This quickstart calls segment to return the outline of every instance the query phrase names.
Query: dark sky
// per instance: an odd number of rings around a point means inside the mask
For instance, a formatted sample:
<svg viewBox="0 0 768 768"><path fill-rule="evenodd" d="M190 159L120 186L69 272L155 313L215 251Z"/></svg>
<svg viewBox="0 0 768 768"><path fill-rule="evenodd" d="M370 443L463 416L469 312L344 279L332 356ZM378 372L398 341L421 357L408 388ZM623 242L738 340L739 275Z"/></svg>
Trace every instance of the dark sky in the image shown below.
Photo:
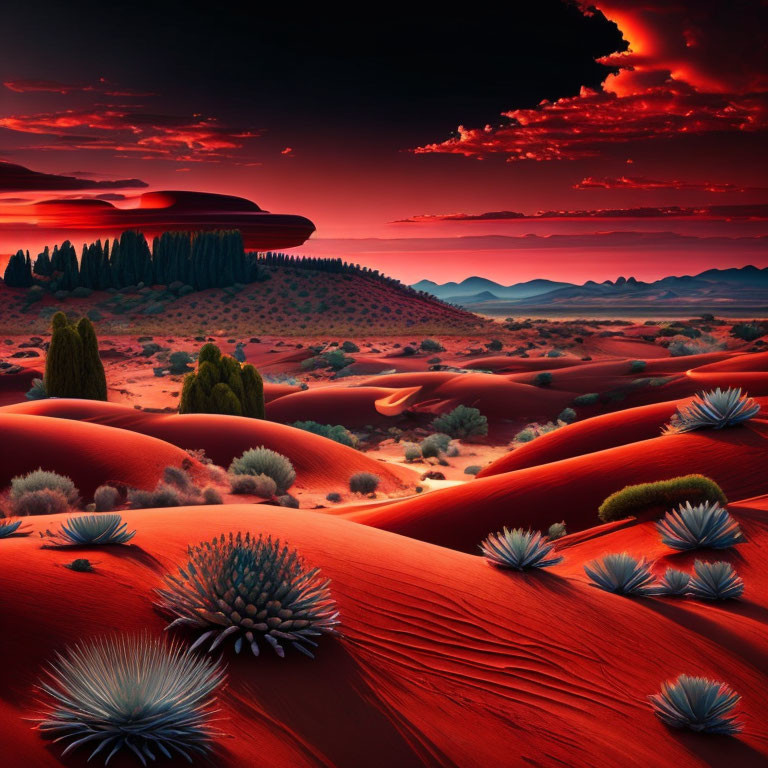
<svg viewBox="0 0 768 768"><path fill-rule="evenodd" d="M411 280L448 267L452 277L483 270L498 277L615 277L631 259L636 275L650 277L667 268L676 252L680 270L690 269L696 247L679 237L695 238L708 268L723 258L756 261L764 244L753 237L768 233L752 209L730 222L712 214L713 206L768 203L765 144L767 119L766 4L754 2L607 0L595 8L563 0L537 0L496 9L466 3L457 11L408 5L348 9L239 6L226 3L99 3L5 2L0 37L0 159L41 172L101 180L142 180L152 189L189 189L245 196L268 210L306 215L318 226L304 253L339 253ZM663 248L616 249L600 232L672 232ZM17 202L0 207L0 252L12 238L25 195L1 184L0 194ZM532 264L525 236L567 235L567 248L556 238ZM616 217L615 210L639 208L646 213ZM500 255L492 236L511 238ZM467 264L467 237L471 237L475 263ZM111 196L140 194L133 184ZM670 206L687 210L683 216L670 216ZM41 223L31 245L44 240ZM727 250L722 237L739 238ZM558 214L532 218L539 210Z"/></svg>

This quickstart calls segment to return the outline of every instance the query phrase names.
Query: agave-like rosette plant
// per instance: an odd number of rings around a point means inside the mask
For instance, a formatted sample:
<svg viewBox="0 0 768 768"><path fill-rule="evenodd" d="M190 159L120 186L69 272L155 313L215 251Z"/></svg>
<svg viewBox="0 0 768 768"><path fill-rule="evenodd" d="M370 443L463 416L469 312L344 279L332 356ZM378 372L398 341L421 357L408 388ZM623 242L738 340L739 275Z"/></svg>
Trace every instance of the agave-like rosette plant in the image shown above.
<svg viewBox="0 0 768 768"><path fill-rule="evenodd" d="M755 400L742 393L741 389L731 388L724 390L718 388L712 391L703 392L696 396L689 405L678 408L670 423L662 430L665 435L705 428L719 429L736 425L753 418L760 412L760 406Z"/></svg>
<svg viewBox="0 0 768 768"><path fill-rule="evenodd" d="M594 585L606 591L622 595L636 595L641 596L658 594L658 588L655 584L655 578L651 572L649 563L644 559L637 559L626 553L610 554L603 557L602 561L594 561L584 566L585 571Z"/></svg>
<svg viewBox="0 0 768 768"><path fill-rule="evenodd" d="M537 531L526 531L521 528L508 530L505 526L503 531L491 534L481 543L480 548L489 562L497 567L519 570L550 567L562 561L564 557L554 554L554 543Z"/></svg>
<svg viewBox="0 0 768 768"><path fill-rule="evenodd" d="M10 537L14 535L19 536L29 535L29 531L22 528L22 520L14 520L10 518L0 518L0 539Z"/></svg>
<svg viewBox="0 0 768 768"><path fill-rule="evenodd" d="M669 511L656 525L664 544L674 549L683 551L699 548L724 549L741 543L745 540L738 523L717 501L691 505L689 501L680 505L677 510Z"/></svg>
<svg viewBox="0 0 768 768"><path fill-rule="evenodd" d="M47 532L46 537L49 541L49 546L72 546L124 544L131 540L135 535L136 531L127 531L127 524L123 522L120 514L114 513L100 513L102 514L82 515L70 518L60 526L59 531L53 533Z"/></svg>
<svg viewBox="0 0 768 768"><path fill-rule="evenodd" d="M667 596L684 596L687 592L690 579L690 575L682 571L672 568L668 568L659 583L659 594Z"/></svg>
<svg viewBox="0 0 768 768"><path fill-rule="evenodd" d="M684 728L699 732L730 735L738 733L742 730L742 725L736 718L733 712L741 697L725 683L705 678L681 675L675 680L662 683L660 692L649 697L654 712L664 723L674 728Z"/></svg>
<svg viewBox="0 0 768 768"><path fill-rule="evenodd" d="M729 563L725 562L708 563L697 559L694 564L694 573L689 580L688 592L693 597L711 600L737 599L742 595L744 588L743 582L741 578Z"/></svg>
<svg viewBox="0 0 768 768"><path fill-rule="evenodd" d="M225 673L221 663L182 647L179 642L168 642L145 635L131 636L116 635L85 642L67 649L51 663L39 687L46 697L45 708L37 720L37 728L45 736L59 742L68 742L63 755L83 745L93 748L89 759L100 754L107 762L122 749L131 753L144 765L159 753L170 759L175 752L190 761L193 754L205 755L210 752L214 738L220 734L215 725L215 693L224 680Z"/></svg>
<svg viewBox="0 0 768 768"><path fill-rule="evenodd" d="M210 652L231 636L237 653L247 644L254 655L260 655L259 640L265 640L279 656L284 657L282 642L286 641L306 655L314 657L307 647L318 645L312 638L337 632L338 612L329 588L329 580L322 579L318 568L307 568L298 553L270 537L255 537L238 532L236 536L231 533L189 548L189 562L179 569L178 576L166 575L166 588L158 590L161 610L177 617L167 628L182 626L203 630L193 648L210 641Z"/></svg>

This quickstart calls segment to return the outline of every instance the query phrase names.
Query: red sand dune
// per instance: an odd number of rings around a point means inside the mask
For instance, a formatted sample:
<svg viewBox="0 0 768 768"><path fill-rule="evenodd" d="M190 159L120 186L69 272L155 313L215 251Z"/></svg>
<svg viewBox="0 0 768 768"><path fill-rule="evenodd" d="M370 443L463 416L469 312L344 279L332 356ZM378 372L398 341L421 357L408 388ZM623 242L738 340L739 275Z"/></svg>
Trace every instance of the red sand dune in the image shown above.
<svg viewBox="0 0 768 768"><path fill-rule="evenodd" d="M531 371L546 371L587 364L577 358L569 357L548 358L544 357L530 358L496 355L498 356L478 357L463 363L462 368L486 370L496 373L515 373Z"/></svg>
<svg viewBox="0 0 768 768"><path fill-rule="evenodd" d="M142 412L120 404L81 400L51 399L19 404L0 409L0 414L32 414L104 425L122 430L114 435L113 452L118 456L124 450L121 442L123 434L140 433L154 437L180 448L203 449L216 464L227 467L232 459L250 448L262 445L289 457L297 473L297 486L318 491L340 490L347 487L350 475L362 471L373 472L381 477L381 490L388 493L416 480L418 476L413 470L376 461L353 449L322 437L278 423L237 417L205 414L171 415ZM41 430L40 440L45 439Z"/></svg>
<svg viewBox="0 0 768 768"><path fill-rule="evenodd" d="M165 621L152 609L153 593L165 571L183 560L186 546L232 529L272 533L296 547L328 576L341 613L343 639L323 638L315 661L290 652L284 661L268 654L256 659L226 652L230 680L220 699L223 737L212 764L226 768L263 764L279 768L381 768L423 766L529 766L583 768L698 768L729 765L755 768L768 760L768 743L763 725L766 686L766 576L758 555L766 543L765 517L740 509L750 541L738 549L747 587L744 601L735 606L703 605L660 599L631 600L588 587L579 571L585 554L593 555L599 540L569 547L561 570L527 574L503 572L474 557L310 512L252 505L230 505L211 510L197 507L126 512L127 525L138 530L133 546L78 551L98 562L95 574L77 573L62 567L74 553L41 549L35 536L5 540L0 560L1 602L8 662L0 667L0 730L6 764L55 768L62 747L44 742L23 719L37 715L35 684L43 665L65 646L110 631L162 633ZM708 737L667 729L652 713L646 700L663 682L684 672L725 680L741 694L745 731L737 738ZM605 548L632 548L649 537L637 526L605 536ZM35 529L53 526L53 518L34 519ZM86 756L76 752L65 764L82 765ZM132 759L116 758L115 768L134 764Z"/></svg>
<svg viewBox="0 0 768 768"><path fill-rule="evenodd" d="M627 485L666 479L685 474L700 473L712 478L721 485L729 499L738 499L768 492L768 475L765 471L768 455L768 421L756 419L743 426L719 431L710 430L658 437L520 470L476 479L467 483L365 510L348 513L347 519L455 549L472 552L488 532L500 530L503 526L545 528L554 522L565 520L568 530L577 531L598 524L597 509L607 496ZM583 445L584 452L590 451L590 445Z"/></svg>
<svg viewBox="0 0 768 768"><path fill-rule="evenodd" d="M3 456L0 462L0 488L7 486L13 477L42 467L70 477L83 495L89 499L97 486L109 482L117 482L133 487L152 488L162 476L164 468L169 465L180 466L188 456L182 449L156 438L90 423L19 414L0 408L0 434L2 438Z"/></svg>
<svg viewBox="0 0 768 768"><path fill-rule="evenodd" d="M679 406L689 403L691 398L652 404L596 416L567 426L537 438L512 450L478 473L477 477L486 477L564 459L656 437L660 435L662 427L668 423ZM765 414L768 414L768 398L757 398Z"/></svg>

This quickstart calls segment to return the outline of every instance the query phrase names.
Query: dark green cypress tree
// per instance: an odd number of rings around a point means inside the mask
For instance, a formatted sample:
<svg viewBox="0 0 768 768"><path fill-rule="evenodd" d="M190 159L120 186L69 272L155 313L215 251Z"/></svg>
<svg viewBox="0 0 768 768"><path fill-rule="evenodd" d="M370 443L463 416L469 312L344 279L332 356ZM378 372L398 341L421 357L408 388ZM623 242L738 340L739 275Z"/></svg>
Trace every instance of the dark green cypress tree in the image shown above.
<svg viewBox="0 0 768 768"><path fill-rule="evenodd" d="M20 287L18 288L30 287L33 283L31 265L29 259L21 249L16 254L12 255L9 260L4 273L4 282L10 287Z"/></svg>
<svg viewBox="0 0 768 768"><path fill-rule="evenodd" d="M52 273L50 254L48 246L45 246L43 252L38 255L33 268L34 273L42 277L49 277Z"/></svg>
<svg viewBox="0 0 768 768"><path fill-rule="evenodd" d="M81 338L74 327L70 325L64 313L58 312L52 317L52 332L51 341L47 352L44 379L46 390L49 397L81 397L81 387L83 356L83 347Z"/></svg>
<svg viewBox="0 0 768 768"><path fill-rule="evenodd" d="M264 390L262 377L253 365L246 364L242 366L242 379L244 388L243 407L243 415L253 418L265 419L265 413Z"/></svg>
<svg viewBox="0 0 768 768"><path fill-rule="evenodd" d="M82 343L82 372L79 398L107 401L107 386L104 368L99 355L97 338L93 324L89 318L83 316L77 324L77 331Z"/></svg>

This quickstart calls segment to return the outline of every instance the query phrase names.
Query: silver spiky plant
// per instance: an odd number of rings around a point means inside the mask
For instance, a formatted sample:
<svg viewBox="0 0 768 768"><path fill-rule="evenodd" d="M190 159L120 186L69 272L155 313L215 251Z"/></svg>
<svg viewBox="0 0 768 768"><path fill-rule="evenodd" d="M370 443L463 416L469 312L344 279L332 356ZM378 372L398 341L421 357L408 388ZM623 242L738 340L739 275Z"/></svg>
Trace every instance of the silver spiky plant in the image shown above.
<svg viewBox="0 0 768 768"><path fill-rule="evenodd" d="M637 559L626 553L610 554L603 557L602 561L596 561L584 566L584 570L594 585L606 591L622 595L653 595L658 593L658 588L655 584L655 580L648 563L645 559Z"/></svg>
<svg viewBox="0 0 768 768"><path fill-rule="evenodd" d="M729 563L723 562L708 563L697 559L694 564L694 573L690 579L688 589L690 596L711 600L737 599L742 595L744 588L743 582L741 578Z"/></svg>
<svg viewBox="0 0 768 768"><path fill-rule="evenodd" d="M125 544L135 536L136 531L127 531L127 524L123 522L120 513L84 515L70 518L60 526L59 531L52 533L48 530L44 536L48 541L48 546L77 546L92 545Z"/></svg>
<svg viewBox="0 0 768 768"><path fill-rule="evenodd" d="M663 434L671 434L690 431L704 428L719 429L736 425L752 418L760 412L760 406L753 399L742 393L741 389L731 388L724 390L718 389L698 394L689 405L679 407L669 424L664 427Z"/></svg>
<svg viewBox="0 0 768 768"><path fill-rule="evenodd" d="M725 683L699 677L680 675L676 681L667 681L661 684L661 692L649 697L654 712L666 725L680 729L684 728L699 732L730 735L738 733L742 730L742 724L734 717L733 710L741 698Z"/></svg>
<svg viewBox="0 0 768 768"><path fill-rule="evenodd" d="M197 655L177 642L168 643L145 635L131 636L115 635L82 643L69 648L52 662L39 686L46 696L46 708L37 720L37 728L46 736L58 742L68 742L64 755L82 745L94 747L89 759L101 753L106 763L121 750L131 751L145 766L148 759L156 760L156 751L169 758L176 752L191 762L191 754L207 755L218 732L215 728L214 693L226 677L221 662Z"/></svg>
<svg viewBox="0 0 768 768"><path fill-rule="evenodd" d="M685 572L672 568L668 568L660 581L659 588L659 595L682 597L687 593L690 576Z"/></svg>
<svg viewBox="0 0 768 768"><path fill-rule="evenodd" d="M4 538L8 538L14 535L21 536L28 535L29 531L21 528L22 522L21 520L14 520L10 518L0 518L0 539Z"/></svg>
<svg viewBox="0 0 768 768"><path fill-rule="evenodd" d="M231 533L189 548L189 562L179 569L179 574L166 576L166 589L159 590L161 609L177 617L168 627L186 626L204 631L191 647L195 648L211 640L210 652L228 638L233 637L235 651L239 653L246 642L254 655L260 655L259 640L263 639L283 658L284 652L281 642L288 641L294 648L311 657L313 653L305 646L318 646L312 638L328 633L333 634L338 623L338 613L329 589L329 580L321 580L318 568L308 569L298 553L270 537L255 537L238 532L236 536Z"/></svg>
<svg viewBox="0 0 768 768"><path fill-rule="evenodd" d="M498 567L519 570L550 567L562 561L564 557L553 554L554 544L538 531L525 530L521 528L509 530L505 526L503 531L491 534L481 543L480 548L489 562Z"/></svg>
<svg viewBox="0 0 768 768"><path fill-rule="evenodd" d="M674 549L683 551L699 548L725 549L745 541L739 525L733 517L717 501L703 503L693 506L688 502L665 514L664 518L655 524L661 536L663 543Z"/></svg>

